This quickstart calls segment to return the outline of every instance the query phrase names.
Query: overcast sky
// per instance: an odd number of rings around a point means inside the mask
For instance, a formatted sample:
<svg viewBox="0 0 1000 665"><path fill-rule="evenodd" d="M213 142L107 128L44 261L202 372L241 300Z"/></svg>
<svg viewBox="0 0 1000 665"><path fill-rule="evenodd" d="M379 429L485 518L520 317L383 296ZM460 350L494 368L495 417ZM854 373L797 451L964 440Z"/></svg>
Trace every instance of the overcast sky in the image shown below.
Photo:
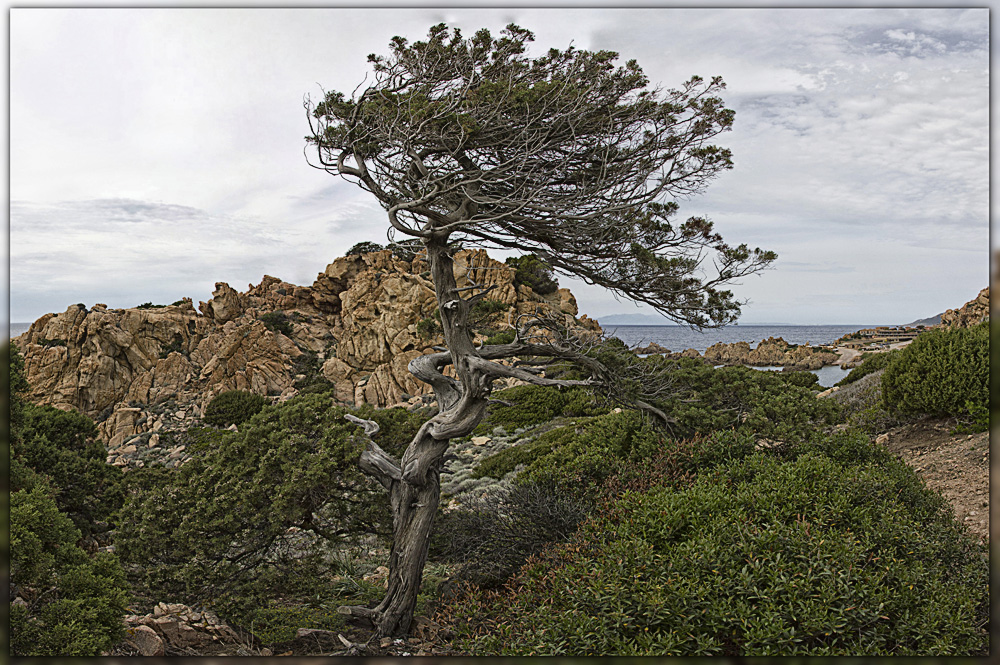
<svg viewBox="0 0 1000 665"><path fill-rule="evenodd" d="M719 177L702 196L681 202L680 216L707 215L727 240L777 251L775 267L733 289L748 303L741 322L838 323L904 323L962 305L987 285L989 273L989 11L985 9L55 9L10 9L10 321L28 321L78 302L128 308L147 301L208 300L217 280L243 291L267 274L304 286L353 244L363 240L385 242L386 214L358 187L308 166L303 151L307 125L303 96L320 97L323 89L349 92L366 77L368 53L385 53L392 35L421 40L431 25L444 21L469 35L482 26L496 32L512 21L535 32L534 54L553 48L611 49L638 61L653 83L675 88L693 74L725 78L724 100L736 113L735 128L717 141L734 152L735 168ZM647 312L604 291L563 278L588 316Z"/></svg>

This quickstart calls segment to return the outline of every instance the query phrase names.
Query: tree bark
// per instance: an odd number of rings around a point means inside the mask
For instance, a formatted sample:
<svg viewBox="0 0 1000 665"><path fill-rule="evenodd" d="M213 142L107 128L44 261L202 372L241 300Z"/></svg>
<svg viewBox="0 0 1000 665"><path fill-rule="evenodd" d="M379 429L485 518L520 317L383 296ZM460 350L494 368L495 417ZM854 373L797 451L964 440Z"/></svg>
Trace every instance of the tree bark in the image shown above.
<svg viewBox="0 0 1000 665"><path fill-rule="evenodd" d="M393 482L389 490L393 519L393 538L388 565L389 569L388 586L385 597L375 609L374 621L379 636L401 636L407 634L413 617L427 556L430 536L440 496L440 454L435 463L431 463L422 485L417 486L403 480Z"/></svg>
<svg viewBox="0 0 1000 665"><path fill-rule="evenodd" d="M362 470L376 477L389 492L393 518L393 540L390 551L388 587L385 597L376 608L342 607L341 612L371 619L379 636L401 636L407 634L416 604L435 516L440 499L440 475L443 456L450 439L468 435L484 417L492 380L475 361L478 357L468 327L469 302L460 297L445 236L425 240L446 343L459 381L448 377L426 356L411 363L411 373L434 388L440 411L421 427L405 451L399 466L371 441L360 462Z"/></svg>

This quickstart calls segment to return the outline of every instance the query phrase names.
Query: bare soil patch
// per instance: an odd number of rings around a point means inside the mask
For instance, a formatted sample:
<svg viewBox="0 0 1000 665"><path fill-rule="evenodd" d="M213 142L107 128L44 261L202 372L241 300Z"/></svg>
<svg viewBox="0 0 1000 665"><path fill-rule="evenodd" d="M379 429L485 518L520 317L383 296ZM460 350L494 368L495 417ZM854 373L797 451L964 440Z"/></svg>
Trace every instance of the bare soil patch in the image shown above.
<svg viewBox="0 0 1000 665"><path fill-rule="evenodd" d="M927 419L896 427L877 439L909 465L924 479L928 487L938 491L952 506L958 519L973 533L986 542L989 535L989 431L973 434L954 434L955 423L954 419Z"/></svg>

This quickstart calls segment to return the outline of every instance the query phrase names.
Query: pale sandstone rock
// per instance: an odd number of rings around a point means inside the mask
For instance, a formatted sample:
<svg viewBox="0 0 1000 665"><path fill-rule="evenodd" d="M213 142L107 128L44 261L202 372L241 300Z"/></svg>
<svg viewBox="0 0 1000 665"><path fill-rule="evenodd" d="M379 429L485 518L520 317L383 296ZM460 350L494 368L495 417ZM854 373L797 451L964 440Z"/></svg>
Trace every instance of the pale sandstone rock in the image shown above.
<svg viewBox="0 0 1000 665"><path fill-rule="evenodd" d="M426 262L419 258L404 260L384 251L361 256L342 257L329 264L311 286L295 286L270 275L241 294L224 282L217 283L212 299L196 308L189 298L176 305L147 309L112 309L74 305L63 312L44 315L16 340L23 354L32 402L83 412L97 421L101 439L114 451L143 431L163 432L191 425L215 395L227 390L246 390L287 399L295 395L295 378L304 369L295 363L307 351L320 360L323 375L334 384L336 400L349 403L408 404L431 391L409 373L407 366L411 359L430 352L441 339L424 339L416 323L432 316L437 305ZM488 298L508 305L510 310L496 314L490 324L499 330L519 313L539 311L558 317L581 330L601 331L597 323L584 316L575 321L576 301L566 288L544 297L513 285L514 270L479 250L461 250L454 257L458 285L491 288ZM291 335L271 332L258 317L271 312L284 312L292 326ZM121 455L109 455L110 464L129 464ZM169 402L169 412L151 410Z"/></svg>
<svg viewBox="0 0 1000 665"><path fill-rule="evenodd" d="M980 292L976 298L968 302L960 308L948 310L941 315L941 325L950 328L957 328L970 327L989 319L989 286Z"/></svg>
<svg viewBox="0 0 1000 665"><path fill-rule="evenodd" d="M142 655L147 657L158 656L163 656L165 652L164 643L155 630L146 625L138 625L127 629L125 641L132 646L140 651Z"/></svg>
<svg viewBox="0 0 1000 665"><path fill-rule="evenodd" d="M812 347L807 344L792 348L781 337L764 339L755 348L751 348L749 343L744 341L728 344L720 342L709 347L704 354L705 359L716 364L732 364L762 366L788 366L804 369L816 369L826 364L832 364L840 358L837 354Z"/></svg>

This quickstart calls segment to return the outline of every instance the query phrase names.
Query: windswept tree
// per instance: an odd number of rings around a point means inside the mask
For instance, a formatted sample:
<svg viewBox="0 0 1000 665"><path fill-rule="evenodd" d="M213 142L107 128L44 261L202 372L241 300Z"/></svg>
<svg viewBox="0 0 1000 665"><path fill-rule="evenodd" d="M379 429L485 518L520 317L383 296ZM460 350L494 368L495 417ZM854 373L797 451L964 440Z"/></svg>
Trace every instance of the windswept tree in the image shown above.
<svg viewBox="0 0 1000 665"><path fill-rule="evenodd" d="M358 464L390 492L394 528L388 592L377 608L344 607L343 612L372 619L380 635L405 635L412 619L439 494L441 459L451 439L469 434L484 416L494 380L510 376L538 385L587 385L611 391L616 377L602 357L544 320L522 321L511 344L475 346L469 326L470 309L489 292L475 285L459 288L453 269L454 246L516 249L539 257L558 273L574 276L650 306L675 321L699 327L722 326L737 319L741 305L725 287L734 280L765 268L776 256L770 252L726 244L707 219L695 217L676 223L677 199L701 192L709 181L732 165L730 151L711 142L733 124L734 114L718 96L724 81L694 77L677 90L653 89L635 60L618 67L616 52L554 49L535 59L525 53L533 33L511 24L496 39L484 28L468 39L443 24L432 27L426 42L394 37L387 56L370 55L373 79L352 93L328 92L319 103L306 102L311 131L306 140L315 151L314 166L354 182L373 195L387 212L391 235L421 240L434 284L446 349L412 360L408 369L435 391L440 411L423 425L398 461L369 440ZM584 381L548 378L538 365L548 359L576 361L591 377ZM631 392L634 405L658 413L640 390ZM449 364L458 379L443 374ZM375 423L360 422L370 434Z"/></svg>

